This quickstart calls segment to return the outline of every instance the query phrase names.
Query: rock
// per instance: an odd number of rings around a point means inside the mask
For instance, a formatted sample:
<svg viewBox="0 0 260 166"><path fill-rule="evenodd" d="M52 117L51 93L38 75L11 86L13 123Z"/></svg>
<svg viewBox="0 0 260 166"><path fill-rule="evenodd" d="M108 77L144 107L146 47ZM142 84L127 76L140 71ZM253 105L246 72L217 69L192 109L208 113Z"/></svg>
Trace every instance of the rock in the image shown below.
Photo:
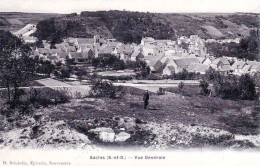
<svg viewBox="0 0 260 166"><path fill-rule="evenodd" d="M87 132L92 133L100 134L98 133L102 132L113 132L113 129L112 128L102 127L98 127L100 128L91 129Z"/></svg>
<svg viewBox="0 0 260 166"><path fill-rule="evenodd" d="M137 118L135 121L136 124L146 124L146 122L142 120Z"/></svg>
<svg viewBox="0 0 260 166"><path fill-rule="evenodd" d="M33 126L32 129L32 134L35 135L38 133L40 126L36 125L37 126Z"/></svg>
<svg viewBox="0 0 260 166"><path fill-rule="evenodd" d="M112 128L100 127L98 128L92 129L87 132L92 133L93 133L97 135L99 140L103 141L104 142L114 142L115 138L115 134Z"/></svg>
<svg viewBox="0 0 260 166"><path fill-rule="evenodd" d="M113 132L100 132L99 135L99 139L104 142L114 142L115 140L115 133Z"/></svg>
<svg viewBox="0 0 260 166"><path fill-rule="evenodd" d="M115 142L123 142L130 138L131 135L125 132L121 132L115 136Z"/></svg>
<svg viewBox="0 0 260 166"><path fill-rule="evenodd" d="M40 121L43 115L40 113L36 113L33 118L36 120L34 121L38 121L36 122Z"/></svg>
<svg viewBox="0 0 260 166"><path fill-rule="evenodd" d="M28 136L20 136L20 139L28 139Z"/></svg>
<svg viewBox="0 0 260 166"><path fill-rule="evenodd" d="M10 123L14 122L16 120L13 118L9 118L6 120Z"/></svg>

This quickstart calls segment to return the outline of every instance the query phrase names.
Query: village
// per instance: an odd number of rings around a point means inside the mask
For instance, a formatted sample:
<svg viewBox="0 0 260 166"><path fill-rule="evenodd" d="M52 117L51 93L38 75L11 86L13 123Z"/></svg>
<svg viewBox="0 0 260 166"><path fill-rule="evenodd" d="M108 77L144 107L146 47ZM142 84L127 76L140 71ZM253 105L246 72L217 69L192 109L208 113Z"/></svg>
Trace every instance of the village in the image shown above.
<svg viewBox="0 0 260 166"><path fill-rule="evenodd" d="M160 40L147 36L141 38L140 44L119 42L116 38L103 38L98 34L88 38L84 37L72 37L64 38L59 42L38 39L32 35L38 30L36 24L28 24L23 28L12 33L3 31L1 32L10 38L3 38L3 42L8 47L8 39L21 39L20 48L24 48L24 42L30 49L25 50L26 54L18 56L15 51L11 56L16 55L9 61L13 66L12 70L4 66L2 72L6 82L0 88L1 105L0 124L4 129L0 134L0 148L8 147L17 148L26 147L40 148L44 147L95 148L102 146L160 149L210 147L231 148L259 148L259 115L258 84L257 79L260 69L260 62L231 56L218 57L208 50L207 43L234 43L239 44L240 39L201 39L199 35L183 36L178 36L176 40ZM12 64L17 64L19 68L25 68L25 75ZM10 55L3 50L3 54ZM2 58L7 62L8 58Z"/></svg>
<svg viewBox="0 0 260 166"><path fill-rule="evenodd" d="M92 59L107 54L113 55L119 58L125 62L141 60L139 61L145 61L150 68L151 72L164 76L169 76L182 71L185 69L189 72L193 72L201 74L205 74L208 69L212 68L221 73L227 75L231 74L235 75L250 74L252 75L260 71L260 62L241 59L234 57L221 57L217 58L209 53L205 45L208 42L230 43L231 42L239 43L239 38L233 39L226 39L222 40L208 39L207 40L199 38L198 35L192 35L189 37L182 36L178 37L177 41L167 40L156 40L151 37L143 37L140 44L130 43L132 44L126 44L119 42L115 39L104 39L97 35L92 38L74 38L70 37L66 39L61 43L55 45L55 48L51 48L51 44L47 41L43 41L43 48L35 48L31 57L38 57L44 61L49 61L54 64L60 63L65 64L67 58L73 59L75 63L82 65ZM27 43L35 43L38 38L29 36L36 31L36 25L30 24L13 34L19 36ZM182 47L186 44L186 48Z"/></svg>

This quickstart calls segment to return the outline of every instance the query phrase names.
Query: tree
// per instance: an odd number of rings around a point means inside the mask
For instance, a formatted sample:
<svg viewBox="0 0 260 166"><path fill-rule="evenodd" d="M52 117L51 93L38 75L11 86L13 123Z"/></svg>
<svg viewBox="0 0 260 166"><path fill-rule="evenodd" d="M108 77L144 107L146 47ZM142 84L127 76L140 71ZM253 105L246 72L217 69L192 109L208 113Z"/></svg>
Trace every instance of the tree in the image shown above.
<svg viewBox="0 0 260 166"><path fill-rule="evenodd" d="M83 69L78 69L75 74L81 82L84 78L84 76L87 76L87 71Z"/></svg>
<svg viewBox="0 0 260 166"><path fill-rule="evenodd" d="M201 94L205 96L209 94L210 92L208 88L209 87L209 83L204 80L202 80L201 82L200 80L200 85L199 85L201 89Z"/></svg>
<svg viewBox="0 0 260 166"><path fill-rule="evenodd" d="M90 92L90 96L97 97L104 97L113 99L116 98L117 94L118 92L119 94L122 90L122 87L118 87L114 86L111 82L108 81L96 80L93 85Z"/></svg>
<svg viewBox="0 0 260 166"><path fill-rule="evenodd" d="M251 76L247 74L246 75L242 75L239 79L238 89L240 90L240 98L246 100L251 100L255 99L256 95L255 83L253 79L253 78L249 77Z"/></svg>
<svg viewBox="0 0 260 166"><path fill-rule="evenodd" d="M43 39L38 39L38 41L36 41L35 46L38 48L44 48L44 46L42 40Z"/></svg>
<svg viewBox="0 0 260 166"><path fill-rule="evenodd" d="M15 36L13 36L10 32L1 30L0 33L0 65L1 63L0 70L0 85L7 89L8 95L8 100L13 102L15 106L18 101L21 94L19 90L20 85L28 84L28 81L31 75L31 71L33 70L30 62L32 61L29 57L31 50L29 46L24 44L21 40Z"/></svg>

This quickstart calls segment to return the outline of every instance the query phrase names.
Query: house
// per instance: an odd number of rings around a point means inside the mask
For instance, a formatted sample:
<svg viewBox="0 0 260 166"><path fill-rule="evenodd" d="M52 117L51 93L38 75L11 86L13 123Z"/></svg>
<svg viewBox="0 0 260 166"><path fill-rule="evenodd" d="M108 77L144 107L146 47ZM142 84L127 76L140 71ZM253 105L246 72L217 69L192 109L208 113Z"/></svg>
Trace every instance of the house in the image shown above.
<svg viewBox="0 0 260 166"><path fill-rule="evenodd" d="M22 39L23 39L25 43L35 43L39 40L38 39L37 37L29 36L23 36Z"/></svg>
<svg viewBox="0 0 260 166"><path fill-rule="evenodd" d="M166 46L172 41L170 40L156 40L155 43L157 46Z"/></svg>
<svg viewBox="0 0 260 166"><path fill-rule="evenodd" d="M260 64L256 65L251 66L250 72L253 73L255 73L260 72Z"/></svg>
<svg viewBox="0 0 260 166"><path fill-rule="evenodd" d="M89 56L87 52L73 52L75 53L71 53L71 58L76 60L74 61L77 63L87 62L86 61L88 60Z"/></svg>
<svg viewBox="0 0 260 166"><path fill-rule="evenodd" d="M121 47L123 44L118 42L109 42L107 43L109 47L113 48L113 49Z"/></svg>
<svg viewBox="0 0 260 166"><path fill-rule="evenodd" d="M210 57L209 59L208 57L206 58L205 59L202 64L206 65L210 65L211 63Z"/></svg>
<svg viewBox="0 0 260 166"><path fill-rule="evenodd" d="M57 54L63 52L59 49L49 49L48 55L58 56L57 55Z"/></svg>
<svg viewBox="0 0 260 166"><path fill-rule="evenodd" d="M66 63L66 59L69 58L71 59L72 57L70 53L64 52L60 52L62 53L58 53L56 57L57 57L59 61L61 61L62 64L65 64Z"/></svg>
<svg viewBox="0 0 260 166"><path fill-rule="evenodd" d="M70 37L66 39L65 38L64 42L69 44L71 46L75 46L76 40L78 38Z"/></svg>
<svg viewBox="0 0 260 166"><path fill-rule="evenodd" d="M59 60L57 56L48 56L47 59L49 61L53 64L55 64L59 62Z"/></svg>
<svg viewBox="0 0 260 166"><path fill-rule="evenodd" d="M251 73L255 73L260 72L260 62L254 61L248 61L245 63L251 66L250 71Z"/></svg>
<svg viewBox="0 0 260 166"><path fill-rule="evenodd" d="M203 64L203 62L204 62L206 58L204 57L195 57L198 59L199 63Z"/></svg>
<svg viewBox="0 0 260 166"><path fill-rule="evenodd" d="M117 47L113 52L113 54L120 58L121 59L125 61L130 61L131 59L131 55L132 55L134 51L134 47L133 49L130 45L121 45L123 46L119 46L117 50Z"/></svg>
<svg viewBox="0 0 260 166"><path fill-rule="evenodd" d="M233 63L232 68L234 70L234 74L240 75L244 72L242 71L243 67L247 64L245 62L240 60L241 61L237 61Z"/></svg>
<svg viewBox="0 0 260 166"><path fill-rule="evenodd" d="M199 58L194 54L183 53L181 54L182 56L181 57L182 59L189 58Z"/></svg>
<svg viewBox="0 0 260 166"><path fill-rule="evenodd" d="M144 46L149 45L147 46L155 45L156 44L155 39L154 39L151 37L144 37L143 39L142 37L141 44L142 45Z"/></svg>
<svg viewBox="0 0 260 166"><path fill-rule="evenodd" d="M176 51L174 50L168 50L164 52L164 54L167 58L171 58L175 55L173 54L176 54Z"/></svg>
<svg viewBox="0 0 260 166"><path fill-rule="evenodd" d="M175 68L172 66L167 66L163 69L162 74L163 75L171 75L175 73Z"/></svg>
<svg viewBox="0 0 260 166"><path fill-rule="evenodd" d="M229 65L223 65L222 67L217 69L217 71L221 73L226 75L229 74L233 73L233 68Z"/></svg>
<svg viewBox="0 0 260 166"><path fill-rule="evenodd" d="M68 56L68 58L72 58L70 53L64 52L60 52L62 53L57 53L58 60L59 59L66 59Z"/></svg>
<svg viewBox="0 0 260 166"><path fill-rule="evenodd" d="M79 46L82 45L80 46L85 45L94 45L94 38L76 38L74 45L77 46Z"/></svg>
<svg viewBox="0 0 260 166"><path fill-rule="evenodd" d="M254 65L256 66L252 66L250 70L251 73L259 73L260 71L260 65Z"/></svg>
<svg viewBox="0 0 260 166"><path fill-rule="evenodd" d="M138 51L134 51L131 56L131 59L129 60L133 61L140 60L144 59L144 56L142 52Z"/></svg>
<svg viewBox="0 0 260 166"><path fill-rule="evenodd" d="M168 64L167 63L169 60L170 59L166 57L162 57L160 61L164 64Z"/></svg>
<svg viewBox="0 0 260 166"><path fill-rule="evenodd" d="M149 58L151 59L145 59L145 61L150 68L152 72L156 72L155 71L154 67L158 60L156 59ZM145 56L145 58L146 58L146 57Z"/></svg>
<svg viewBox="0 0 260 166"><path fill-rule="evenodd" d="M213 68L216 69L221 68L226 65L230 66L230 64L228 60L229 59L223 58L218 58L214 60L213 60L211 64L209 65Z"/></svg>
<svg viewBox="0 0 260 166"><path fill-rule="evenodd" d="M159 60L157 60L153 67L153 72L161 73L164 68L165 65Z"/></svg>
<svg viewBox="0 0 260 166"><path fill-rule="evenodd" d="M210 66L209 65L205 65L200 63L199 64L197 63L192 63L188 66L187 71L189 72L193 72L203 74L205 74L207 70L208 70Z"/></svg>
<svg viewBox="0 0 260 166"><path fill-rule="evenodd" d="M117 39L107 39L108 42L117 42Z"/></svg>
<svg viewBox="0 0 260 166"><path fill-rule="evenodd" d="M250 70L252 66L250 65L245 65L242 69L242 73L245 74L246 74L250 73Z"/></svg>
<svg viewBox="0 0 260 166"><path fill-rule="evenodd" d="M92 49L93 51L94 47L93 45L80 45L77 50L77 52L85 52L85 50Z"/></svg>
<svg viewBox="0 0 260 166"><path fill-rule="evenodd" d="M87 54L88 58L92 59L95 58L95 54L93 50L90 48L85 48L82 52L85 54Z"/></svg>
<svg viewBox="0 0 260 166"><path fill-rule="evenodd" d="M121 53L119 56L119 58L125 62L129 61L133 61L131 59L131 55L129 55Z"/></svg>
<svg viewBox="0 0 260 166"><path fill-rule="evenodd" d="M183 71L183 70L188 68L188 66L192 63L197 63L197 64L199 63L198 59L194 58L189 58L185 59L176 59L172 60L174 59L169 60L169 63L168 61L167 66L173 66L175 69L175 73L177 73Z"/></svg>
<svg viewBox="0 0 260 166"><path fill-rule="evenodd" d="M110 47L107 45L105 47L101 47L98 53L98 55L101 55L104 54L102 55L107 54L112 54L114 50Z"/></svg>
<svg viewBox="0 0 260 166"><path fill-rule="evenodd" d="M67 53L68 52L76 52L77 50L75 46L66 45L65 48Z"/></svg>
<svg viewBox="0 0 260 166"><path fill-rule="evenodd" d="M160 56L164 55L164 49L162 47L156 46L158 47L154 47L153 51L155 56Z"/></svg>
<svg viewBox="0 0 260 166"><path fill-rule="evenodd" d="M36 52L41 55L47 55L48 54L50 49L44 48L36 48Z"/></svg>
<svg viewBox="0 0 260 166"><path fill-rule="evenodd" d="M145 46L142 48L144 56L155 56L154 50L155 46Z"/></svg>

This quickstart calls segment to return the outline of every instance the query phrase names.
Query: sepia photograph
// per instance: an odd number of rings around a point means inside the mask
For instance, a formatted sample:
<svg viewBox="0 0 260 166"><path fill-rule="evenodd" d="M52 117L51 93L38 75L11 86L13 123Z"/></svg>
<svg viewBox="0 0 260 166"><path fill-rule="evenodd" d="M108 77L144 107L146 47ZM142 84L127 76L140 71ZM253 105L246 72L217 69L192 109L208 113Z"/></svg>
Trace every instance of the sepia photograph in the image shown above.
<svg viewBox="0 0 260 166"><path fill-rule="evenodd" d="M219 0L41 0L0 0L0 166L44 166L129 165L143 166L158 165L182 166L191 165L226 165L230 166L245 165L251 166L260 165L260 81L260 2L256 0L233 0L227 1Z"/></svg>

